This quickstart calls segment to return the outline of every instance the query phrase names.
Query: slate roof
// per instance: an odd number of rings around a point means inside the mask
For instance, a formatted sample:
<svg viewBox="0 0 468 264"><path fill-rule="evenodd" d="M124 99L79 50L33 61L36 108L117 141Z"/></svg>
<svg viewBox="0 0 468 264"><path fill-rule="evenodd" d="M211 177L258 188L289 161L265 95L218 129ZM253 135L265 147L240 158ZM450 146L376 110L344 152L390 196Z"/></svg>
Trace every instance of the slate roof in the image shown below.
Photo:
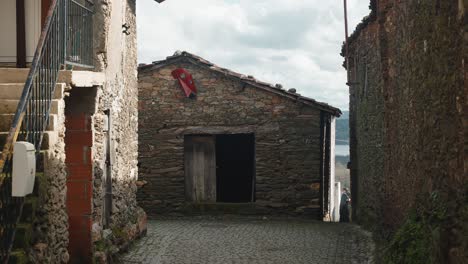
<svg viewBox="0 0 468 264"><path fill-rule="evenodd" d="M338 117L342 114L341 110L322 102L317 101L311 98L303 96L297 93L291 92L283 89L281 85L275 85L257 80L252 76L248 76L234 72L228 69L220 67L198 56L185 51L181 52L177 52L172 56L167 57L165 60L155 61L150 64L145 64L139 65L138 70L140 71L153 70L181 61L187 61L206 68L210 70L224 75L240 81L244 83L263 90L288 98L307 105L312 106Z"/></svg>

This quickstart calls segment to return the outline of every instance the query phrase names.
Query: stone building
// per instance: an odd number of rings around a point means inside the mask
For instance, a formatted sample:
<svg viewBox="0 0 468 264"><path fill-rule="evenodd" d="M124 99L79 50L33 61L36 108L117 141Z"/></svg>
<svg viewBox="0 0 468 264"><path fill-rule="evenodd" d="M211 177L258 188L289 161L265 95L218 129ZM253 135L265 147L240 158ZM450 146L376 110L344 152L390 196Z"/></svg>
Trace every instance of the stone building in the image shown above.
<svg viewBox="0 0 468 264"><path fill-rule="evenodd" d="M307 215L322 219L334 208L334 147L334 136L335 118L341 114L339 109L300 95L293 90L283 90L280 85L274 86L217 66L195 55L185 52L178 52L165 60L139 66L139 179L144 186L137 193L138 202L151 217L167 213L180 213L203 209L231 210L236 207L242 213ZM188 88L193 83L195 88L186 94L182 88ZM179 80L175 79L178 71L183 72Z"/></svg>
<svg viewBox="0 0 468 264"><path fill-rule="evenodd" d="M3 148L0 166L3 171L0 182L1 201L0 206L1 242L0 259L3 264L8 259L13 263L81 263L107 262L106 257L115 253L145 231L146 215L136 202L138 109L137 104L137 69L135 0L53 0L31 1L2 0L0 4L0 91L0 143ZM16 134L20 141L33 142L37 153L37 171L35 191L24 199L11 198L11 155Z"/></svg>
<svg viewBox="0 0 468 264"><path fill-rule="evenodd" d="M467 71L465 66L468 52L466 1L407 1L371 0L371 14L366 17L349 39L349 53L344 48L343 54L349 58L351 178L354 219L386 238L393 239L392 245L402 245L398 239L410 239L416 249L406 244L399 252L401 259L394 259L393 263L411 262L411 257L424 256L440 263L466 263L468 259L467 223L468 211L466 200L468 182L466 144L468 140L467 119ZM409 251L423 249L416 254ZM408 230L417 230L409 235Z"/></svg>

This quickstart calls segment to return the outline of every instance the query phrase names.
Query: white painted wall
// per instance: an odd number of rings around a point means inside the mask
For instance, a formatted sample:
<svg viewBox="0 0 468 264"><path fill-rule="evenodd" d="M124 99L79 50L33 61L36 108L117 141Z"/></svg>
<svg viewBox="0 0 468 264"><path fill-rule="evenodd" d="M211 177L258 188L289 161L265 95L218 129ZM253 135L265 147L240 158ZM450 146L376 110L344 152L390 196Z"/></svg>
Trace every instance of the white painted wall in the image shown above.
<svg viewBox="0 0 468 264"><path fill-rule="evenodd" d="M16 0L0 0L0 62L16 63ZM32 62L37 43L41 33L41 0L25 0L26 34L26 57L27 62Z"/></svg>
<svg viewBox="0 0 468 264"><path fill-rule="evenodd" d="M330 170L329 199L330 217L331 222L339 222L339 198L336 202L337 193L336 195L335 176L335 151L336 121L336 117L332 116L331 119L331 123L330 128L331 132L330 139ZM339 197L340 189L338 189L338 197Z"/></svg>
<svg viewBox="0 0 468 264"><path fill-rule="evenodd" d="M16 0L2 0L0 3L0 58L0 62L16 62L16 10Z"/></svg>
<svg viewBox="0 0 468 264"><path fill-rule="evenodd" d="M111 19L109 25L109 33L107 41L107 56L108 62L106 70L106 75L108 80L111 80L118 76L122 77L124 75L123 70L122 64L124 59L123 57L125 53L121 51L123 51L125 47L125 41L126 37L122 32L122 26L125 22L124 14L125 8L123 1L112 1L111 15ZM134 34L136 32L131 32Z"/></svg>
<svg viewBox="0 0 468 264"><path fill-rule="evenodd" d="M26 37L26 62L32 62L37 45L39 39L41 34L42 29L41 20L41 0L25 0L25 13Z"/></svg>
<svg viewBox="0 0 468 264"><path fill-rule="evenodd" d="M334 207L335 209L332 214L332 221L337 222L339 222L340 217L340 213L341 195L341 182L335 182L334 191L335 200L334 201Z"/></svg>

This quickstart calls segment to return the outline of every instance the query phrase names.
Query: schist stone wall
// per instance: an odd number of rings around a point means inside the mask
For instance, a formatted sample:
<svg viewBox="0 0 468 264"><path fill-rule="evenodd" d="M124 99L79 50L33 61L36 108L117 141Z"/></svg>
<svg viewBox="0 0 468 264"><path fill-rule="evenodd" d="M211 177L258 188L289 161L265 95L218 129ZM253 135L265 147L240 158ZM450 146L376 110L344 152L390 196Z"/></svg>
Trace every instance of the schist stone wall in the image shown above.
<svg viewBox="0 0 468 264"><path fill-rule="evenodd" d="M468 182L467 171L468 158L466 154L467 130L467 101L468 87L466 83L467 33L466 1L439 1L435 0L421 1L398 1L383 0L371 2L372 11L350 38L350 74L351 78L350 95L351 173L352 174L354 218L366 226L395 241L406 238L405 230L419 230L410 235L413 245L427 250L428 263L465 263L468 258L468 230L467 226L468 212L466 200ZM409 250L417 250L409 247L400 249L400 254Z"/></svg>
<svg viewBox="0 0 468 264"><path fill-rule="evenodd" d="M361 32L358 37L352 36L350 59L350 80L353 84L350 88L350 154L352 182L351 186L353 207L353 218L362 224L372 226L383 220L381 207L383 203L383 176L382 178L384 160L383 141L384 118L383 101L384 103L381 59L379 26L375 23L366 24L366 29Z"/></svg>
<svg viewBox="0 0 468 264"><path fill-rule="evenodd" d="M184 135L255 133L256 177L255 206L256 212L284 214L306 214L321 217L320 136L320 120L321 110L294 100L245 84L239 80L194 63L188 59L161 66L144 66L139 69L139 153L140 171L139 180L147 184L138 191L137 197L139 204L151 216L184 211L187 204L185 196L184 175ZM171 76L171 72L178 68L184 68L192 74L198 90L196 98L186 98L177 81Z"/></svg>

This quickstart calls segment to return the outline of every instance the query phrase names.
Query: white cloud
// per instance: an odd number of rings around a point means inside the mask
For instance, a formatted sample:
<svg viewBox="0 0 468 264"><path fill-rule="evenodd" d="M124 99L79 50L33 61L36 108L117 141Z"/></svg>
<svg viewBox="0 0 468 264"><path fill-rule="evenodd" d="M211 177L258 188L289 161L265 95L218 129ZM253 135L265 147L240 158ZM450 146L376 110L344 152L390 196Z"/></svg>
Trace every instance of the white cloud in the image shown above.
<svg viewBox="0 0 468 264"><path fill-rule="evenodd" d="M344 37L343 6L342 0L323 1L314 0L168 0L161 4L148 0L137 1L139 62L145 63L163 59L178 50L184 50L194 53L223 67L248 75L253 75L258 79L272 83L281 83L285 88L294 87L302 94L344 109L348 109L348 89L346 85L346 74L341 65L343 60L339 54ZM348 0L350 32L368 12L369 0Z"/></svg>

